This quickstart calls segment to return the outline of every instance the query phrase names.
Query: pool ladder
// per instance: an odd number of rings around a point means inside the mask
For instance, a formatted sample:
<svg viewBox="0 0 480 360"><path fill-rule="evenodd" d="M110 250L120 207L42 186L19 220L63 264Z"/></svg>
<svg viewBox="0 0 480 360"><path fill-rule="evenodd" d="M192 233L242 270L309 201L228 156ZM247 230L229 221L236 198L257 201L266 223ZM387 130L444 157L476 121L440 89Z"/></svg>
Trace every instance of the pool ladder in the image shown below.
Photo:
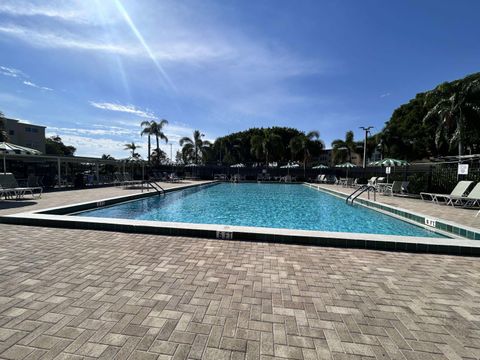
<svg viewBox="0 0 480 360"><path fill-rule="evenodd" d="M165 191L161 185L154 181L148 180L144 182L147 184L147 190L149 186L154 189L157 193L159 195L165 195Z"/></svg>
<svg viewBox="0 0 480 360"><path fill-rule="evenodd" d="M367 191L368 200L369 198L370 200L370 191L373 191L374 197L374 201L376 201L376 189L375 187L371 185L366 184L361 186L361 187L357 189L351 194L346 198L346 202L348 205L350 200L350 205L353 205L354 200L356 199L362 194Z"/></svg>

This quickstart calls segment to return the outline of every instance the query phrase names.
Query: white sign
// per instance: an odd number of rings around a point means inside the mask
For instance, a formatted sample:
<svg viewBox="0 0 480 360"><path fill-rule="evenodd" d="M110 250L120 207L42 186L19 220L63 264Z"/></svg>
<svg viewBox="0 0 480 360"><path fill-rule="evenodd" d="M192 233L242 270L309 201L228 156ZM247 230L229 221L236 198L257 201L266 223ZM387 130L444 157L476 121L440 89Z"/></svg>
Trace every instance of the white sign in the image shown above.
<svg viewBox="0 0 480 360"><path fill-rule="evenodd" d="M426 218L424 219L425 225L436 228L436 220L428 218Z"/></svg>
<svg viewBox="0 0 480 360"><path fill-rule="evenodd" d="M458 164L458 175L468 175L469 164L468 166L468 164Z"/></svg>
<svg viewBox="0 0 480 360"><path fill-rule="evenodd" d="M390 174L391 172L391 167L387 167L385 168L386 174Z"/></svg>

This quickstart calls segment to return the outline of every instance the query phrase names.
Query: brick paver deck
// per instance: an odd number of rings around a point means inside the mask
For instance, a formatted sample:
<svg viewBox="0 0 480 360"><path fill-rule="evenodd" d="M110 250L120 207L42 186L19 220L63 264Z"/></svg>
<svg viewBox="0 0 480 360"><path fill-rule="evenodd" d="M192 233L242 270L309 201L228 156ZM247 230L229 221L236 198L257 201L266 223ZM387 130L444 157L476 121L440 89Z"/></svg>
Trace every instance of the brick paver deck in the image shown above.
<svg viewBox="0 0 480 360"><path fill-rule="evenodd" d="M213 240L93 231L29 227L0 224L0 359L11 359L286 359L480 359L480 261L476 258L371 251L263 243ZM123 190L111 188L46 195L35 204L1 212L21 211L124 194Z"/></svg>
<svg viewBox="0 0 480 360"><path fill-rule="evenodd" d="M263 243L195 239L105 232L25 227L0 224L0 358L5 359L202 359L466 359L480 359L480 262L474 258L339 249Z"/></svg>
<svg viewBox="0 0 480 360"><path fill-rule="evenodd" d="M124 189L120 187L115 187L92 188L88 189L48 192L43 194L40 199L33 199L27 195L24 199L19 201L15 200L0 200L0 216L10 214L28 211L33 211L53 207L62 206L114 197L140 193L141 189ZM165 189L180 187L196 183L207 183L211 181L183 181L175 183L163 182L158 183Z"/></svg>

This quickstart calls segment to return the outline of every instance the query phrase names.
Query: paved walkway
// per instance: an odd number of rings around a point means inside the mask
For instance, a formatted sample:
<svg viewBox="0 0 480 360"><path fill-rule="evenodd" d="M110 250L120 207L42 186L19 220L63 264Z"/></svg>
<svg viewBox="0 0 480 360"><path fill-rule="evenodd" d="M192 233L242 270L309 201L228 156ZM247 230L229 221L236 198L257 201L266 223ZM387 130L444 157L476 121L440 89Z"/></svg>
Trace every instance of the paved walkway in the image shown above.
<svg viewBox="0 0 480 360"><path fill-rule="evenodd" d="M24 227L0 224L0 358L7 359L266 359L480 359L480 262L475 258L339 249L277 244L211 240L90 231Z"/></svg>
<svg viewBox="0 0 480 360"><path fill-rule="evenodd" d="M96 188L76 190L60 191L50 192L44 193L40 199L33 199L27 195L24 200L0 200L0 216L10 214L29 211L33 211L47 208L68 205L78 203L98 200L108 198L133 194L140 193L141 189L124 189L120 187L103 187L101 188ZM164 189L180 187L194 183L207 183L211 181L182 181L177 183L159 182Z"/></svg>
<svg viewBox="0 0 480 360"><path fill-rule="evenodd" d="M391 206L401 208L437 218L454 222L476 228L480 228L480 217L474 217L479 210L466 209L449 206L435 204L431 202L421 201L423 200L394 196L385 196L381 194L377 194L377 201ZM355 189L336 185L322 184L314 184L317 186L332 190L341 192L345 194L351 194ZM368 195L364 194L361 197L366 199ZM373 199L372 194L370 199Z"/></svg>
<svg viewBox="0 0 480 360"><path fill-rule="evenodd" d="M0 359L286 359L480 359L480 261L476 258L371 251L235 241L214 240L94 231L31 227L0 224ZM79 201L93 200L128 193L122 189L108 188L47 194L35 204L22 207L21 211Z"/></svg>

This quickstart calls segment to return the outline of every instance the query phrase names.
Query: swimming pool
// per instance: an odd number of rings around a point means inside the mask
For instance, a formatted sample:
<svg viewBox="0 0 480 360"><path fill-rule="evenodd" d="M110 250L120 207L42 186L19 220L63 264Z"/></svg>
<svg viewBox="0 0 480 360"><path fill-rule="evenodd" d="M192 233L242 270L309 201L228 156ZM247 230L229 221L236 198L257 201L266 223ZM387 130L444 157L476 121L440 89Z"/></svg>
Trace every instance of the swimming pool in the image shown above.
<svg viewBox="0 0 480 360"><path fill-rule="evenodd" d="M81 216L111 218L204 224L213 224L322 231L379 234L424 237L444 237L440 234L362 206L354 206L346 205L343 199L302 185L294 184L221 183L214 185L197 187L171 192L163 196L154 196L111 206L82 212L75 214Z"/></svg>

